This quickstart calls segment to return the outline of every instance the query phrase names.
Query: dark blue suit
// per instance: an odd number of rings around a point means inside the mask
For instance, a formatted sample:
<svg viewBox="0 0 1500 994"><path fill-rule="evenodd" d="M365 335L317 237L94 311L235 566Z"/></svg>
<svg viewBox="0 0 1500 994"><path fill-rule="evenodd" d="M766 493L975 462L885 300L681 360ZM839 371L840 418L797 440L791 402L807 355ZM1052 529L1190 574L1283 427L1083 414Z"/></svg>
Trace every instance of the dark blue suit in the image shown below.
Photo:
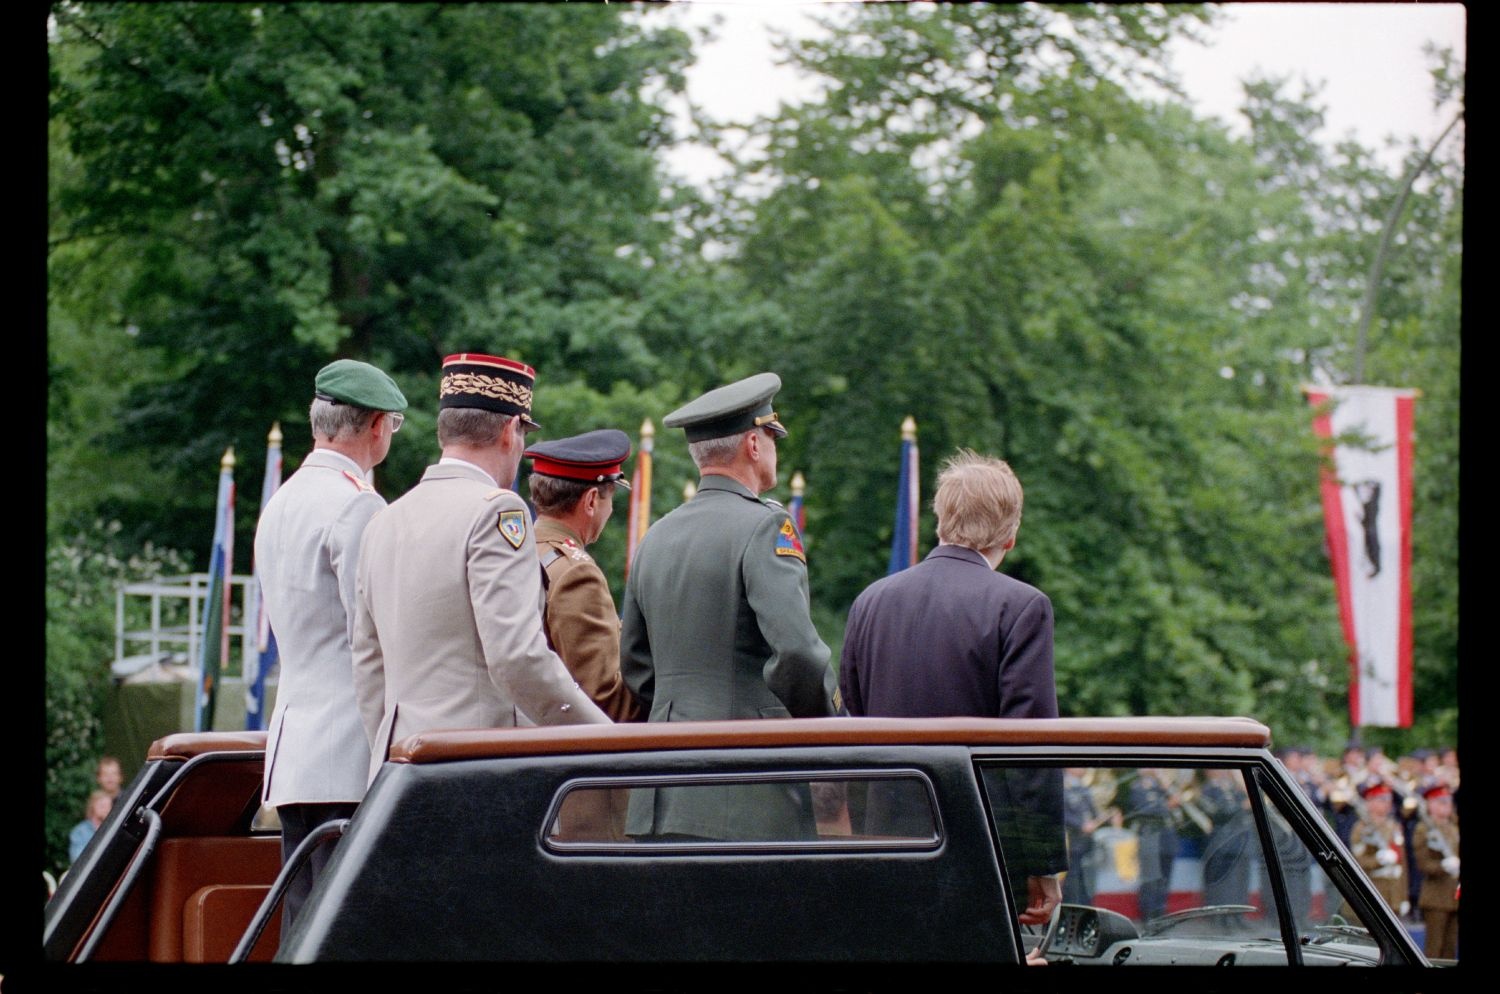
<svg viewBox="0 0 1500 994"><path fill-rule="evenodd" d="M853 716L902 717L972 716L977 717L1045 718L1058 716L1053 668L1053 613L1049 599L1036 588L994 571L980 553L961 546L939 545L921 563L873 583L855 601L848 616L839 674L842 702ZM1012 885L1024 896L1024 876L1038 876L1067 870L1061 770L996 769L986 773L986 785L1007 856Z"/></svg>
<svg viewBox="0 0 1500 994"><path fill-rule="evenodd" d="M993 570L980 553L962 546L939 545L919 564L875 582L855 600L848 617L839 673L842 700L851 715L906 717L954 716L1047 718L1058 716L1053 665L1053 612L1049 599L1038 589Z"/></svg>

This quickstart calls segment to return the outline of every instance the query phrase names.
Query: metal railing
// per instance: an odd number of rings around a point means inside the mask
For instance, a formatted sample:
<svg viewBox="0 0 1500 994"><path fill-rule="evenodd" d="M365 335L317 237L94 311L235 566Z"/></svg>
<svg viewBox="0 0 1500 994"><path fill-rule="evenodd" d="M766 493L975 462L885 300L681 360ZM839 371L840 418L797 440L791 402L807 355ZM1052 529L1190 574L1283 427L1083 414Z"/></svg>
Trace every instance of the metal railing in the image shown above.
<svg viewBox="0 0 1500 994"><path fill-rule="evenodd" d="M114 672L122 676L168 657L182 656L185 663L198 666L206 610L204 603L209 593L211 577L209 573L194 573L120 585L116 590ZM240 648L238 670L233 667L230 659L223 660L226 673L244 672L244 662L257 650L254 620L256 616L255 589L252 576L234 575L230 577L230 622L227 627L231 641L238 637ZM126 629L127 598L148 599L149 627ZM182 623L182 608L173 604L185 600L186 620ZM131 611L132 616L139 617L139 611Z"/></svg>

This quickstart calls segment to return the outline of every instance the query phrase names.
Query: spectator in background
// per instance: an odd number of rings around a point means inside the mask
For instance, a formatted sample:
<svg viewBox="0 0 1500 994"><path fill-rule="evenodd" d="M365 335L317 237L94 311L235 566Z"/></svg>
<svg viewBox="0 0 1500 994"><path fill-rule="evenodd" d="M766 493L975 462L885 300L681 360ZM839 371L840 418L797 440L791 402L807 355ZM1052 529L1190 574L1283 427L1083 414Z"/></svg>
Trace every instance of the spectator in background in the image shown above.
<svg viewBox="0 0 1500 994"><path fill-rule="evenodd" d="M75 825L69 833L69 859L71 863L77 860L112 809L113 797L103 790L94 790L89 796L84 809L84 819Z"/></svg>
<svg viewBox="0 0 1500 994"><path fill-rule="evenodd" d="M112 799L116 798L119 794L123 784L123 775L120 762L115 756L106 755L101 757L97 764L95 777L98 788Z"/></svg>

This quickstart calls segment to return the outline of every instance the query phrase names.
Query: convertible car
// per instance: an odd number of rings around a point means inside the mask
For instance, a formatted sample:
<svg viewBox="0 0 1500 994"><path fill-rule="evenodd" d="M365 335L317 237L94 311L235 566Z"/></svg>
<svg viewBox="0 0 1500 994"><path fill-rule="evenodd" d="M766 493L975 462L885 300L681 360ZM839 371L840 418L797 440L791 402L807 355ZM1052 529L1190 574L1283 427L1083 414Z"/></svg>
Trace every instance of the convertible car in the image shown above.
<svg viewBox="0 0 1500 994"><path fill-rule="evenodd" d="M54 962L588 961L858 963L1023 962L1029 954L1053 965L1154 966L1416 967L1428 962L1360 868L1269 751L1268 728L1245 718L1129 718L1040 720L831 718L429 732L398 742L354 817L309 840L283 870L275 824L259 804L264 734L175 734L153 744L148 760L44 910L44 956ZM1027 877L1049 859L1067 864L1063 901L1047 923L1021 924ZM317 844L337 847L293 927L282 929L280 903L287 881Z"/></svg>

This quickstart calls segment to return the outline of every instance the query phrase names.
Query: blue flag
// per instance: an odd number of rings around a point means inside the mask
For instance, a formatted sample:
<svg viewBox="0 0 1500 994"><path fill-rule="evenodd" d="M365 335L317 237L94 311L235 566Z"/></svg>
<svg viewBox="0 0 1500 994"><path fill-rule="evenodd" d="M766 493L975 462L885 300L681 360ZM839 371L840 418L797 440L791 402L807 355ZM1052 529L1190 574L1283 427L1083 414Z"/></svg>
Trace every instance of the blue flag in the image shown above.
<svg viewBox="0 0 1500 994"><path fill-rule="evenodd" d="M233 557L234 456L232 446L223 456L218 486L214 540L209 569L209 586L204 605L204 619L200 649L200 674L195 712L195 731L206 731L212 728L218 682L228 655L230 600L230 580Z"/></svg>
<svg viewBox="0 0 1500 994"><path fill-rule="evenodd" d="M915 420L909 416L902 423L902 438L896 509L888 574L898 572L914 564L917 559L919 507L918 453Z"/></svg>
<svg viewBox="0 0 1500 994"><path fill-rule="evenodd" d="M251 594L254 599L253 609L248 612L255 626L255 652L246 654L246 669L244 674L246 718L245 729L250 730L261 730L266 727L265 704L265 680L278 661L277 646L265 608L259 572L259 564L254 564ZM273 494L282 482L283 461L281 447L282 435L277 421L268 436L267 458L260 505L262 515Z"/></svg>

